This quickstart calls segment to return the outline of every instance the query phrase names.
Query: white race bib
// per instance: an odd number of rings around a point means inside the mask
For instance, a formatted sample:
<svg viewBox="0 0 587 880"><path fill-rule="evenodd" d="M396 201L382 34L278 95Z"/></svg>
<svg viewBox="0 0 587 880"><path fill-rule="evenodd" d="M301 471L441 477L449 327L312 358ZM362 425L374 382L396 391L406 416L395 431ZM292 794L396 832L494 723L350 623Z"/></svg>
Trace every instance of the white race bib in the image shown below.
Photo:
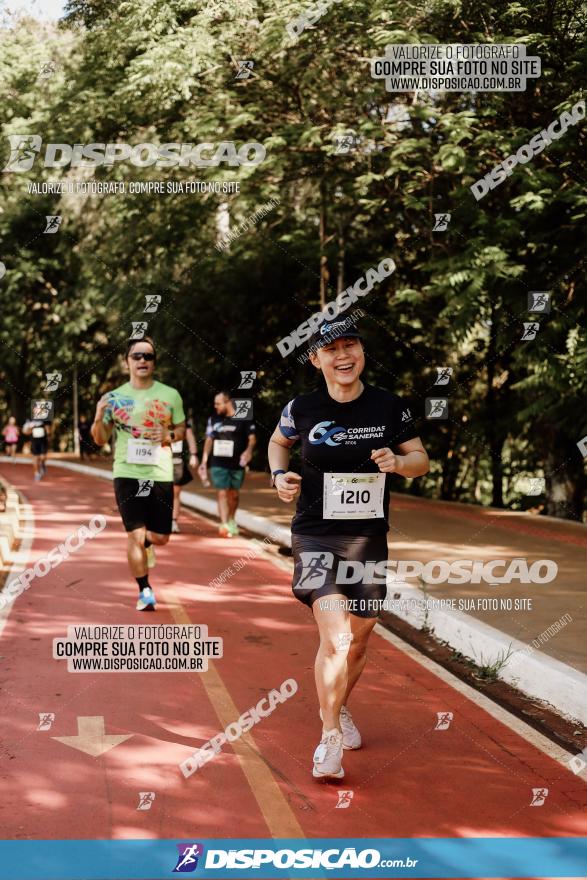
<svg viewBox="0 0 587 880"><path fill-rule="evenodd" d="M172 454L173 453L178 454L182 452L183 448L183 441L181 440L177 440L179 441L174 441L171 445Z"/></svg>
<svg viewBox="0 0 587 880"><path fill-rule="evenodd" d="M213 443L213 455L220 457L232 457L234 450L234 440L221 440L215 439Z"/></svg>
<svg viewBox="0 0 587 880"><path fill-rule="evenodd" d="M32 428L32 437L35 438L41 438L45 437L45 430L42 426L37 426Z"/></svg>
<svg viewBox="0 0 587 880"><path fill-rule="evenodd" d="M385 473L325 473L323 488L323 519L371 519L384 517L383 502L385 486Z"/></svg>
<svg viewBox="0 0 587 880"><path fill-rule="evenodd" d="M128 438L126 462L132 464L158 465L161 447L160 444L154 444L147 440Z"/></svg>

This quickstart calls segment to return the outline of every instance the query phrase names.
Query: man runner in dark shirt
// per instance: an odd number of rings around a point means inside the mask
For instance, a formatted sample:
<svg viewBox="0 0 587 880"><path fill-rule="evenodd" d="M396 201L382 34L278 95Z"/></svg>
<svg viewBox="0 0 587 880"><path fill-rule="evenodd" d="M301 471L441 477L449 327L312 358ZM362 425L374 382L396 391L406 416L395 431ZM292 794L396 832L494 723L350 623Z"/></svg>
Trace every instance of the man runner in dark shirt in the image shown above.
<svg viewBox="0 0 587 880"><path fill-rule="evenodd" d="M218 490L218 506L220 522L219 535L228 538L236 536L239 532L235 517L239 501L239 492L245 476L245 467L249 464L256 441L255 425L252 420L238 417L230 392L222 391L215 395L214 406L217 416L209 418L206 433L206 438L199 473L202 479L206 480L208 463L210 467L210 475L213 486Z"/></svg>

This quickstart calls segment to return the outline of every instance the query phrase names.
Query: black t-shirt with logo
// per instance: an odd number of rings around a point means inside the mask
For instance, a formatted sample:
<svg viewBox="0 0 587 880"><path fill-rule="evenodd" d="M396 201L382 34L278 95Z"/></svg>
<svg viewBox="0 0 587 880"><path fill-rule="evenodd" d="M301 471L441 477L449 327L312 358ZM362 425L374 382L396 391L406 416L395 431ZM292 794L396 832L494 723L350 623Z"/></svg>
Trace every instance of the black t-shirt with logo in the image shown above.
<svg viewBox="0 0 587 880"><path fill-rule="evenodd" d="M376 477L360 477L361 474L380 474L379 469L370 457L373 450L388 447L397 452L397 445L419 436L409 407L396 394L365 384L361 395L353 401L341 403L331 398L326 387L294 398L284 409L279 424L281 433L289 439L301 441L301 490L291 532L299 534L329 534L370 535L386 533L392 473ZM328 474L347 474L347 477L331 478Z"/></svg>
<svg viewBox="0 0 587 880"><path fill-rule="evenodd" d="M221 467L231 469L241 469L239 462L240 457L247 447L249 435L256 433L255 424L252 420L232 417L221 417L216 415L209 418L205 436L212 438L213 442L213 447L209 462L210 467Z"/></svg>

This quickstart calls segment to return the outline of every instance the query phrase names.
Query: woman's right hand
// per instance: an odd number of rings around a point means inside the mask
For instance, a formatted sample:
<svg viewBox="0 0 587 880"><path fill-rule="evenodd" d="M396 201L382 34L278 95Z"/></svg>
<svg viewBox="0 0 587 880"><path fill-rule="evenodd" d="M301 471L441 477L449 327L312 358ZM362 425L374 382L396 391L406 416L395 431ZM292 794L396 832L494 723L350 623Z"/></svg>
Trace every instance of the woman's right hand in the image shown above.
<svg viewBox="0 0 587 880"><path fill-rule="evenodd" d="M294 472L288 471L287 473L278 475L275 479L275 486L279 499L286 503L291 503L296 499L300 491L302 477Z"/></svg>

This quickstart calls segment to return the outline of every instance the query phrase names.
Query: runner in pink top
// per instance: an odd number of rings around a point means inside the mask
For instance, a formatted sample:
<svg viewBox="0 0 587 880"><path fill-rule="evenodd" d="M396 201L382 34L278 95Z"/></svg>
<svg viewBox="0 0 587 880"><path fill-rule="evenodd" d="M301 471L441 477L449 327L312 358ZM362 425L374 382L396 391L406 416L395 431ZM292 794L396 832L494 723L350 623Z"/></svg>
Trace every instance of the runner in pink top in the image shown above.
<svg viewBox="0 0 587 880"><path fill-rule="evenodd" d="M10 456L13 464L15 460L16 449L19 437L19 431L15 417L11 416L8 421L2 432L3 434L6 452Z"/></svg>

